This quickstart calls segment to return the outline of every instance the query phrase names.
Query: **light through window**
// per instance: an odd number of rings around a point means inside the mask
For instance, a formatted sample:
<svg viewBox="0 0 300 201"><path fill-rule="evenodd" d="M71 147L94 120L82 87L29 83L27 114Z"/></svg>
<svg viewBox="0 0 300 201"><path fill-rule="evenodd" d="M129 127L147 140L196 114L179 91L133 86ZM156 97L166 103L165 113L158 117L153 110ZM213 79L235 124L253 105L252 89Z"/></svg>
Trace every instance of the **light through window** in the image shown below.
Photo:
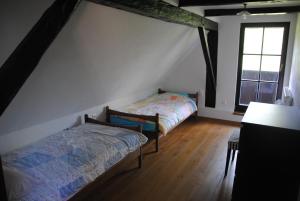
<svg viewBox="0 0 300 201"><path fill-rule="evenodd" d="M276 99L281 97L284 66L286 57L287 39L289 28L289 23L250 23L241 25L240 51L239 58L239 66L236 99L236 111L245 111L251 101L269 103L274 103Z"/></svg>

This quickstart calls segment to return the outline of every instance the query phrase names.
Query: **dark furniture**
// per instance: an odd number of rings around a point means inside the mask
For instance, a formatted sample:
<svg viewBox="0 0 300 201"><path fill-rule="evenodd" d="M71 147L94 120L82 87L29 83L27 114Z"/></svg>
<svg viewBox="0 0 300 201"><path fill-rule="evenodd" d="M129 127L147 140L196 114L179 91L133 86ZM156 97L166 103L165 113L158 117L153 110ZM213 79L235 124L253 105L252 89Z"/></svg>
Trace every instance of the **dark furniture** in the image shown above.
<svg viewBox="0 0 300 201"><path fill-rule="evenodd" d="M232 163L235 157L236 151L238 151L239 144L240 130L241 129L234 129L228 141L227 155L226 159L225 172L224 177L228 176L227 175L229 163L231 155L232 152Z"/></svg>
<svg viewBox="0 0 300 201"><path fill-rule="evenodd" d="M155 124L155 131L144 131L143 129L142 133L148 137L149 141L151 140L155 140L155 144L156 152L158 152L159 148L159 139L161 136L161 134L159 128L159 115L157 112L155 116L147 115L141 115L129 113L122 112L114 110L111 110L108 105L106 108L106 122L110 123L111 115L116 115L126 117L130 117L142 119L148 121L154 122ZM194 100L196 104L197 108L197 112L196 110L191 116L197 117L198 106L199 100L198 101L199 95L197 91L196 93L192 94L191 93L187 93L188 97ZM159 88L158 90L158 94L162 94L168 92Z"/></svg>
<svg viewBox="0 0 300 201"><path fill-rule="evenodd" d="M300 176L300 109L295 107L251 102L243 118L239 144L239 149L232 196L232 201L296 201L299 192Z"/></svg>

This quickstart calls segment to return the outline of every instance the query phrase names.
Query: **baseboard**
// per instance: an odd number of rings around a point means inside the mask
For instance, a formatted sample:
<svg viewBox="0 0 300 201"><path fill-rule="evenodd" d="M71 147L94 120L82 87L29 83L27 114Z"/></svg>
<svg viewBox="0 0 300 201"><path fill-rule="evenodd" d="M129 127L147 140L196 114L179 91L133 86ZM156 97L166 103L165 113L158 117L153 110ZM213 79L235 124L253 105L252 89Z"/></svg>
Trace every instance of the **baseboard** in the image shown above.
<svg viewBox="0 0 300 201"><path fill-rule="evenodd" d="M212 118L208 117L204 117L198 116L197 119L201 121L201 120L217 122L217 123L229 125L239 127L241 126L241 123L239 122L227 120Z"/></svg>
<svg viewBox="0 0 300 201"><path fill-rule="evenodd" d="M226 121L237 122L240 123L243 117L242 115L234 115L232 111L228 111L220 110L215 108L211 108L203 107L201 108L199 108L198 116L203 117L214 119L224 120Z"/></svg>

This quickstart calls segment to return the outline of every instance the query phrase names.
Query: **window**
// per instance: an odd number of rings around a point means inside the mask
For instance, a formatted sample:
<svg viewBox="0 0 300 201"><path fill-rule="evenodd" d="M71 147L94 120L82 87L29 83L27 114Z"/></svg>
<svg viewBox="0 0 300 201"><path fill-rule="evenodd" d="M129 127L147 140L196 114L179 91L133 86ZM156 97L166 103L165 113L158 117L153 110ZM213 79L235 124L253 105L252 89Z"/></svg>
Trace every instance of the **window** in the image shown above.
<svg viewBox="0 0 300 201"><path fill-rule="evenodd" d="M274 103L276 99L281 98L286 55L289 27L289 23L245 23L241 24L240 47L238 69L236 94L235 111L244 112L251 101L267 103Z"/></svg>

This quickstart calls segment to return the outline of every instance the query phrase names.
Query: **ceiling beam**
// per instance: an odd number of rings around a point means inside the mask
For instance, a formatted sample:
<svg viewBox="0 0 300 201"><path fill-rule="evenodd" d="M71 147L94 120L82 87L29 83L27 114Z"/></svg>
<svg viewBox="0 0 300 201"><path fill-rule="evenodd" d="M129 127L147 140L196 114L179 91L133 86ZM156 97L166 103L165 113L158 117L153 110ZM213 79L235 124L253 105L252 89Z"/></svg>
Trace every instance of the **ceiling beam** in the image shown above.
<svg viewBox="0 0 300 201"><path fill-rule="evenodd" d="M273 13L287 13L300 12L300 6L288 6L286 7L274 7L256 8L247 8L246 10L252 14L256 14ZM239 12L243 10L244 9L209 9L204 11L206 17L207 16L222 16L231 15L235 15Z"/></svg>
<svg viewBox="0 0 300 201"><path fill-rule="evenodd" d="M196 14L177 7L162 1L156 0L88 0L95 3L100 4L138 14L145 16L150 17L169 22L186 25L193 27L203 27L209 30L218 30L218 24L215 22L206 18Z"/></svg>
<svg viewBox="0 0 300 201"><path fill-rule="evenodd" d="M254 2L273 2L271 1L277 2L274 0L179 0L179 7L192 6L207 6L222 5L239 4Z"/></svg>
<svg viewBox="0 0 300 201"><path fill-rule="evenodd" d="M1 116L10 103L39 63L40 60L48 48L64 26L80 1L78 0L55 0L51 6L46 10L36 24L32 28L6 60L0 68L0 114ZM3 191L0 188L1 196ZM0 196L0 200L4 200Z"/></svg>

